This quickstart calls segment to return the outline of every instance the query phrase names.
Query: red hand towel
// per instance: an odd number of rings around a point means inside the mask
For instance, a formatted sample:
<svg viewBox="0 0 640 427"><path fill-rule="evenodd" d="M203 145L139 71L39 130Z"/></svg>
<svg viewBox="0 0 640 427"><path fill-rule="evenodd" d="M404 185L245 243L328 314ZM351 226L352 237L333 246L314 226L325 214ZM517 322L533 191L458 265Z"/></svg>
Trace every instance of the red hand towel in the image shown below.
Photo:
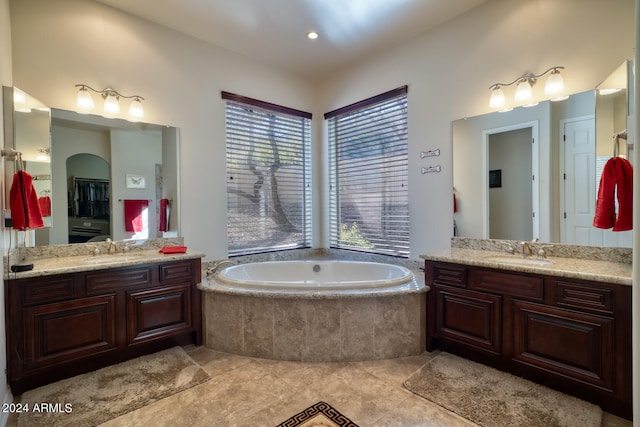
<svg viewBox="0 0 640 427"><path fill-rule="evenodd" d="M20 230L24 230L43 227L44 223L41 215L36 192L34 188L31 175L25 171L17 171L14 175L10 191L10 206L12 218L13 229Z"/></svg>
<svg viewBox="0 0 640 427"><path fill-rule="evenodd" d="M164 246L158 251L161 253L167 254L180 253L186 253L188 247L184 246Z"/></svg>
<svg viewBox="0 0 640 427"><path fill-rule="evenodd" d="M603 169L598 192L595 215L593 222L593 226L597 228L608 229L613 227L615 223L615 202L614 197L616 181L617 180L616 165L617 158L613 157L607 161Z"/></svg>
<svg viewBox="0 0 640 427"><path fill-rule="evenodd" d="M124 200L124 211L125 227L125 231L130 232L139 232L143 231L143 212L148 206L148 200Z"/></svg>
<svg viewBox="0 0 640 427"><path fill-rule="evenodd" d="M616 161L616 179L617 187L616 192L618 203L618 215L613 230L614 232L631 230L633 221L633 168L630 162L626 158L619 157Z"/></svg>
<svg viewBox="0 0 640 427"><path fill-rule="evenodd" d="M38 197L38 202L40 210L42 217L46 217L51 216L51 201L49 196Z"/></svg>
<svg viewBox="0 0 640 427"><path fill-rule="evenodd" d="M170 208L168 199L164 198L160 200L159 224L159 230L164 232L169 230L169 216Z"/></svg>

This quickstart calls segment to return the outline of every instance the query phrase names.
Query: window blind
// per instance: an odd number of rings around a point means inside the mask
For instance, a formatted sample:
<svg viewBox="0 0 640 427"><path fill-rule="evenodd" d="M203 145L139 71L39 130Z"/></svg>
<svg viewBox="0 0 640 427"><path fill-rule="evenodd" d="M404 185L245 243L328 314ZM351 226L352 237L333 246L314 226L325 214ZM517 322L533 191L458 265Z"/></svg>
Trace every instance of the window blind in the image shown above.
<svg viewBox="0 0 640 427"><path fill-rule="evenodd" d="M226 146L228 251L231 256L310 246L311 228L310 114L264 102L223 92L222 96L226 101Z"/></svg>
<svg viewBox="0 0 640 427"><path fill-rule="evenodd" d="M409 257L408 156L407 93L407 86L396 89L326 114L328 120L330 173L330 241L332 247L398 256Z"/></svg>

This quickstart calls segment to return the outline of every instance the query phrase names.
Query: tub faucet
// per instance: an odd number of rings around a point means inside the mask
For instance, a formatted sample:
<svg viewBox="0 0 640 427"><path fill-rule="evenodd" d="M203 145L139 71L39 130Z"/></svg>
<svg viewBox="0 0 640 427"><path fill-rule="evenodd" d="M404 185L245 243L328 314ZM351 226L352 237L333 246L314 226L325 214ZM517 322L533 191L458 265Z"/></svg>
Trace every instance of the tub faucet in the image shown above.
<svg viewBox="0 0 640 427"><path fill-rule="evenodd" d="M224 265L225 264L234 265L232 261L228 260L221 260L213 263L213 265L206 270L206 275L208 276L213 274L220 269L220 267Z"/></svg>

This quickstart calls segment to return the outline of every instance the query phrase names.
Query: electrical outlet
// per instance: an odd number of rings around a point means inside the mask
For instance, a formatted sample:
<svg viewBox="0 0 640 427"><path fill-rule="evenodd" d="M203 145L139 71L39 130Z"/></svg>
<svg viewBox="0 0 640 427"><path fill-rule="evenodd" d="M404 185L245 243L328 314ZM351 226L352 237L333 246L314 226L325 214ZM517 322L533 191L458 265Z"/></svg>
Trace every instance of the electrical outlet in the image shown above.
<svg viewBox="0 0 640 427"><path fill-rule="evenodd" d="M11 228L13 224L12 223L11 212L7 210L6 209L3 213L4 225L5 228Z"/></svg>

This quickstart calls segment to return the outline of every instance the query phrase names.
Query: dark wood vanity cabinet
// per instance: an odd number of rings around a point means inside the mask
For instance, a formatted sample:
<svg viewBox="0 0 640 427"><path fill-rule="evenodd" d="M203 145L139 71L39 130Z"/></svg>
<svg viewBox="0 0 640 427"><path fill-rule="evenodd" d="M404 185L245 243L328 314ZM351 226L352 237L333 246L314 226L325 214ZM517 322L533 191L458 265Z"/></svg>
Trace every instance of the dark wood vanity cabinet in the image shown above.
<svg viewBox="0 0 640 427"><path fill-rule="evenodd" d="M606 411L630 419L632 412L631 390L632 386L631 331L631 286L522 273L443 262L425 261L426 283L432 288L427 295L427 351L440 348L523 377L598 404Z"/></svg>
<svg viewBox="0 0 640 427"><path fill-rule="evenodd" d="M200 291L196 287L201 278L201 263L199 258L65 274L8 280L5 287L8 379L14 396L38 386L176 345L202 344L201 301Z"/></svg>

